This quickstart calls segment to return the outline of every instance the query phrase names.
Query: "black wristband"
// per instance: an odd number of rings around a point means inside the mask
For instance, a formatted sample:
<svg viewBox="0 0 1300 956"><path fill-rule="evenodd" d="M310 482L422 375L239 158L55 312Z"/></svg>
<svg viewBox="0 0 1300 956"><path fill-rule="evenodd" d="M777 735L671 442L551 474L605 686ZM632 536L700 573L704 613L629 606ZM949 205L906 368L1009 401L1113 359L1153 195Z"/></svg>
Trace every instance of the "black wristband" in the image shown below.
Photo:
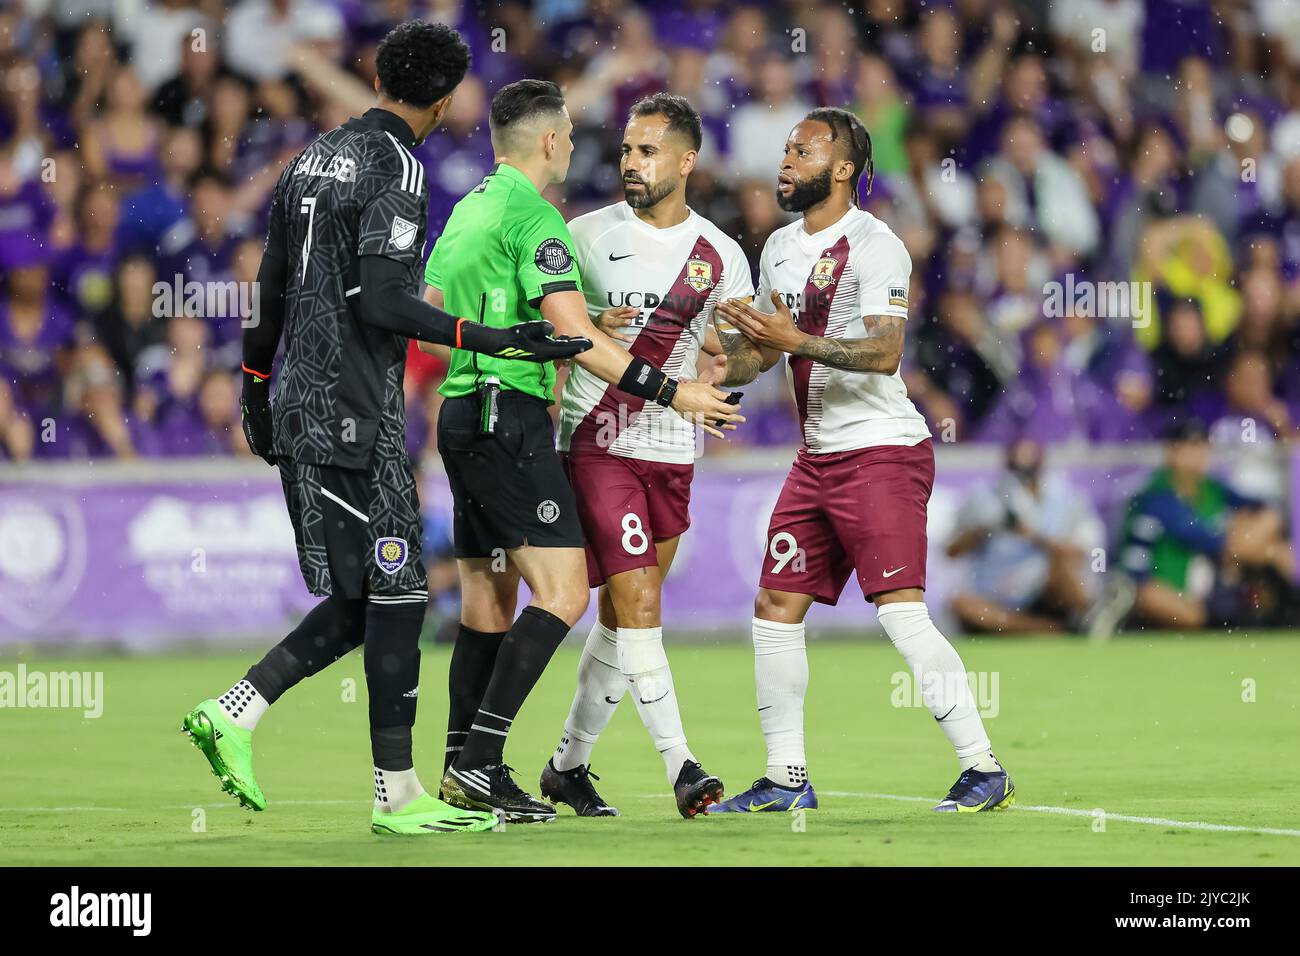
<svg viewBox="0 0 1300 956"><path fill-rule="evenodd" d="M656 400L663 388L668 377L662 371L641 358L633 357L618 384L618 388L631 395L650 401Z"/></svg>
<svg viewBox="0 0 1300 956"><path fill-rule="evenodd" d="M679 382L672 378L666 378L660 393L655 400L659 405L670 408L677 392Z"/></svg>

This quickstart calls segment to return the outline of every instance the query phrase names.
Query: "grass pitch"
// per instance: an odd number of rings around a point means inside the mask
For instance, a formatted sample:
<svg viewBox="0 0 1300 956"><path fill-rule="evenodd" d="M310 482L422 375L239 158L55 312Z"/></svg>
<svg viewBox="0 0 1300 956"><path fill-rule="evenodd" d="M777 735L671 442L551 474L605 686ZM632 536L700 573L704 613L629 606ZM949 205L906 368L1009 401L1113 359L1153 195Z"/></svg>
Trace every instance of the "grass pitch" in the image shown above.
<svg viewBox="0 0 1300 956"><path fill-rule="evenodd" d="M780 813L681 821L669 794L663 768L629 700L624 701L592 758L602 794L622 809L623 817L579 821L564 807L553 825L511 826L499 833L403 838L373 836L368 830L371 778L361 657L355 653L291 692L265 717L255 737L258 776L270 803L266 812L252 814L221 793L205 762L178 730L182 715L200 699L225 691L264 648L220 656L25 660L27 669L104 671L104 713L96 720L69 709L0 709L0 865L792 865L1300 865L1300 635L1172 636L1124 638L1103 647L1064 641L966 640L959 645L968 669L997 676L997 715L986 720L996 751L1016 780L1019 806L1007 812L957 816L928 812L957 775L948 743L923 707L900 707L902 661L886 642L812 643L807 738L812 776L822 807L799 820ZM765 763L754 700L749 644L669 646L686 728L696 755L736 793L761 774ZM576 649L561 651L515 724L506 755L523 787L531 790L559 735L573 689ZM425 652L415 756L427 787L440 779L448 649ZM0 660L0 670L16 671L13 658Z"/></svg>

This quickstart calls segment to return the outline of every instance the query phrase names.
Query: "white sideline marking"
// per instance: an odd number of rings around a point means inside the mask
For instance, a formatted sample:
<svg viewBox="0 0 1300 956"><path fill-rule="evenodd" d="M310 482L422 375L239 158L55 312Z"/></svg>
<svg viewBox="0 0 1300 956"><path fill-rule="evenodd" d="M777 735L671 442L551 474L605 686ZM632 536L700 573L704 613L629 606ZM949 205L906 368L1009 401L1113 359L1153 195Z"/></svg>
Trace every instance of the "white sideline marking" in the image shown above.
<svg viewBox="0 0 1300 956"><path fill-rule="evenodd" d="M1243 832L1292 837L1300 837L1300 830L1219 824L1197 821L1185 821L1154 817L1145 817L1112 813L1103 809L1106 820L1155 826L1225 832ZM824 791L828 797L851 797L892 801L935 803L934 798L862 792ZM1088 809L1017 804L1010 808L1015 811L1027 811L1079 817L1093 817L1095 810Z"/></svg>
<svg viewBox="0 0 1300 956"><path fill-rule="evenodd" d="M126 812L126 808L115 807L93 806L79 807L74 806L70 807L0 807L0 813L51 813L74 812Z"/></svg>
<svg viewBox="0 0 1300 956"><path fill-rule="evenodd" d="M1103 810L1106 820L1146 825L1220 832L1240 832L1300 838L1300 830L1290 829L1219 824L1197 821L1187 821L1111 813ZM938 802L936 798L865 792L839 791L819 791L824 796L925 803L933 805ZM1010 809L1017 812L1024 811L1092 818L1095 810L1087 809L1017 804ZM637 799L662 799L664 794L638 794Z"/></svg>
<svg viewBox="0 0 1300 956"><path fill-rule="evenodd" d="M272 800L273 806L314 806L347 805L355 806L372 805L374 801L342 800ZM232 799L224 802L207 804L164 805L157 808L165 810L191 810L196 808L211 809L243 809L237 800Z"/></svg>
<svg viewBox="0 0 1300 956"><path fill-rule="evenodd" d="M77 812L130 812L130 808L103 806L67 807L0 807L0 813L54 813ZM370 805L373 801L343 800L275 800L275 806L309 806L348 805L355 806ZM162 805L155 808L161 810L226 809L240 809L238 802L233 799L225 802L205 804L199 803L175 805ZM139 812L145 812L145 807Z"/></svg>

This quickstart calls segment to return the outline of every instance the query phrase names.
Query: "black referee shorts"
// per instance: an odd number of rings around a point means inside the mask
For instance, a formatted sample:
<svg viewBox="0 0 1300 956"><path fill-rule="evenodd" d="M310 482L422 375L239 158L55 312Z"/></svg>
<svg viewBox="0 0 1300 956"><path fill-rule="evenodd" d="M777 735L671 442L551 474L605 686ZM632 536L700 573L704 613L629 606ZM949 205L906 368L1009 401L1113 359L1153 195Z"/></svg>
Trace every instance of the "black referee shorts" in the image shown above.
<svg viewBox="0 0 1300 956"><path fill-rule="evenodd" d="M294 529L301 571L308 588L316 595L358 599L373 595L400 594L427 589L427 575L421 557L422 520L415 482L404 444L397 436L386 436L381 429L369 467L363 470L285 461L279 463L285 496Z"/></svg>
<svg viewBox="0 0 1300 956"><path fill-rule="evenodd" d="M494 434L480 434L480 398L476 395L447 399L441 408L438 424L438 446L448 476L454 503L454 550L457 558L489 558L498 550L524 546L582 548L583 539L574 497L555 446L553 425L544 400L517 391L503 390L498 395L498 418Z"/></svg>

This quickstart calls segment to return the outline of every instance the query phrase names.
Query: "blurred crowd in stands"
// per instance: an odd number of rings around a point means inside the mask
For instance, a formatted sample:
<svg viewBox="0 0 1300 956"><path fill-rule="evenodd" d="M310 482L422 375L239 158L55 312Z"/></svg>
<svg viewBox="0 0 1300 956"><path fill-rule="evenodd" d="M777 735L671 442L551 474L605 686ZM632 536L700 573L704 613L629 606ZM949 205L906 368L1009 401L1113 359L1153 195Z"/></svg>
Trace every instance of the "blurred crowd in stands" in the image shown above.
<svg viewBox="0 0 1300 956"><path fill-rule="evenodd" d="M766 236L787 220L772 195L781 145L793 124L814 105L849 106L874 136L875 187L862 203L901 235L915 259L905 376L911 394L943 441L1052 443L1154 439L1190 416L1205 422L1214 441L1286 441L1300 429L1300 5L1290 0L893 0L733 2L729 0L548 0L478 3L462 0L0 0L0 459L246 454L236 415L241 296L191 301L185 283L248 285L257 273L270 191L284 162L317 134L370 105L375 44L391 25L414 16L440 19L461 29L474 51L472 74L459 88L445 124L419 149L431 188L431 234L491 166L486 104L500 85L527 74L561 82L577 127L569 181L551 197L571 217L620 197L616 153L628 105L661 88L688 96L705 117L706 142L688 194L693 207L735 234L755 265ZM774 373L748 391L740 445L797 442L799 430L783 380ZM440 368L422 355L410 363L411 451L425 450Z"/></svg>

